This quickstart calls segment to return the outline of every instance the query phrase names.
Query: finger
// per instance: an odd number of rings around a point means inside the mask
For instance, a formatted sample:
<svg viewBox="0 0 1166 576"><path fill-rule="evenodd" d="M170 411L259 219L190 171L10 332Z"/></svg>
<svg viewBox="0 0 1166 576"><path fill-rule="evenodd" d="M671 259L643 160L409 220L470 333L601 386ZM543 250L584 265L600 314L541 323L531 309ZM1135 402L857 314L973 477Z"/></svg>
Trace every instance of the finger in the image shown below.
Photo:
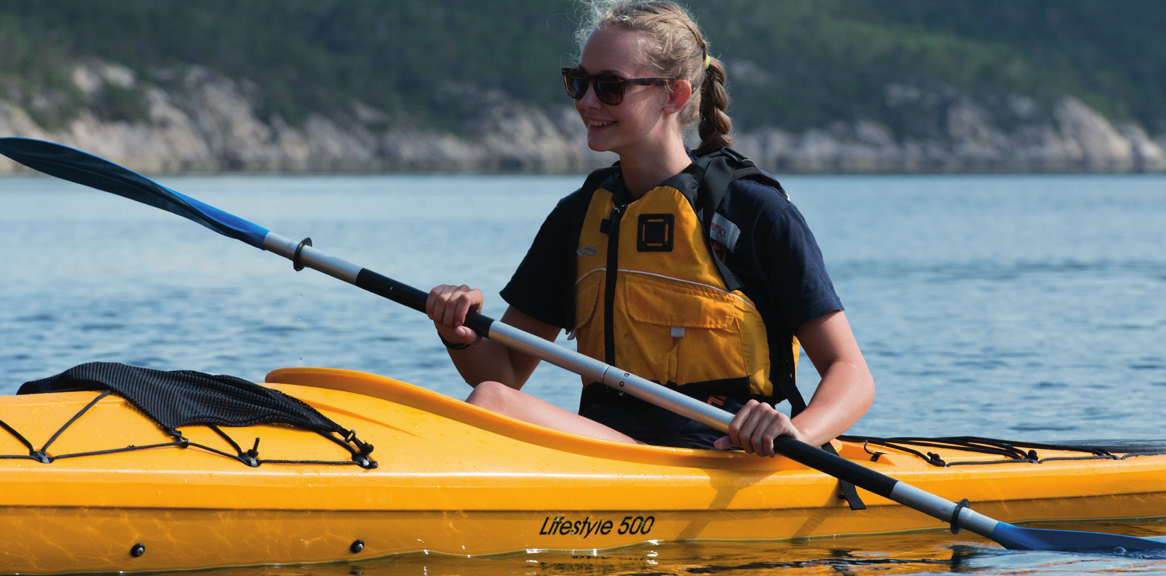
<svg viewBox="0 0 1166 576"><path fill-rule="evenodd" d="M770 457L776 457L776 452L774 446L774 440L785 432L786 428L784 415L779 414L779 417L770 422L769 426L765 428L764 432L761 436L761 442L763 450L763 454Z"/></svg>
<svg viewBox="0 0 1166 576"><path fill-rule="evenodd" d="M459 325L456 321L456 311L457 305L456 300L458 291L457 287L445 285L434 289L427 301L427 305L432 301L432 309L429 314L439 330L447 335L455 333L455 328Z"/></svg>
<svg viewBox="0 0 1166 576"><path fill-rule="evenodd" d="M451 285L443 285L433 290L434 298L434 304L433 319L439 326L452 329L457 326L452 321L456 308L456 300L459 288Z"/></svg>
<svg viewBox="0 0 1166 576"><path fill-rule="evenodd" d="M474 308L476 304L473 292L466 286L459 287L457 296L454 302L454 318L458 326L463 325L469 312Z"/></svg>
<svg viewBox="0 0 1166 576"><path fill-rule="evenodd" d="M760 403L754 400L750 400L737 414L730 425L730 436L733 440L733 444L742 448L746 452L751 454L756 453L753 437L758 425L757 411Z"/></svg>
<svg viewBox="0 0 1166 576"><path fill-rule="evenodd" d="M426 313L430 318L432 320L436 320L436 316L435 312L438 308L440 300L447 287L446 285L440 285L431 289L426 300Z"/></svg>
<svg viewBox="0 0 1166 576"><path fill-rule="evenodd" d="M753 432L749 438L749 443L752 448L749 452L759 456L766 455L765 441L764 436L767 426L765 423L758 423Z"/></svg>
<svg viewBox="0 0 1166 576"><path fill-rule="evenodd" d="M750 412L750 422L752 426L752 432L747 439L753 448L752 454L770 456L774 455L772 443L774 438L785 428L782 419L784 415L774 409L768 404L758 403Z"/></svg>
<svg viewBox="0 0 1166 576"><path fill-rule="evenodd" d="M452 329L457 328L460 324L457 318L457 311L458 305L456 299L456 294L452 293L448 293L444 295L443 305L439 313L439 320L443 326Z"/></svg>
<svg viewBox="0 0 1166 576"><path fill-rule="evenodd" d="M731 446L738 447L742 447L741 436L741 430L748 418L748 413L750 409L750 404L746 403L735 415L729 426L728 434Z"/></svg>

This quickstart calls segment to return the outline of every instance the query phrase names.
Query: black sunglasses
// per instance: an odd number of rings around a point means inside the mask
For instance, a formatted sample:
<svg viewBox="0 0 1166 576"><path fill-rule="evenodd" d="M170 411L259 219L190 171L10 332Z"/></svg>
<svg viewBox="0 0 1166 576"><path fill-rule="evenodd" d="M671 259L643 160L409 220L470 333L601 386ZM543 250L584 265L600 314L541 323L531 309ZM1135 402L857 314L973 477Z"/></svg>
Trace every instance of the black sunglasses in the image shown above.
<svg viewBox="0 0 1166 576"><path fill-rule="evenodd" d="M596 97L601 102L608 105L617 105L621 103L628 85L654 86L665 86L676 82L676 78L643 78L625 79L610 73L591 75L576 67L562 69L564 84L568 95L577 101L584 97L590 85L594 84Z"/></svg>

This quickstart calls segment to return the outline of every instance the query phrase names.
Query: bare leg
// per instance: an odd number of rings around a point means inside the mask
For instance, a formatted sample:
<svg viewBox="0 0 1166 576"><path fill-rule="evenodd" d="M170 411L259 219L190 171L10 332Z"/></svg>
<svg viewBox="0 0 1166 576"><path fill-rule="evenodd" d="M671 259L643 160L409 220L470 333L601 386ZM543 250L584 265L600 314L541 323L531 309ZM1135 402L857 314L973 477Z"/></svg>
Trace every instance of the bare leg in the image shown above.
<svg viewBox="0 0 1166 576"><path fill-rule="evenodd" d="M562 431L602 439L638 444L642 443L605 425L553 405L531 395L494 381L487 381L478 384L466 401L471 404L530 423Z"/></svg>

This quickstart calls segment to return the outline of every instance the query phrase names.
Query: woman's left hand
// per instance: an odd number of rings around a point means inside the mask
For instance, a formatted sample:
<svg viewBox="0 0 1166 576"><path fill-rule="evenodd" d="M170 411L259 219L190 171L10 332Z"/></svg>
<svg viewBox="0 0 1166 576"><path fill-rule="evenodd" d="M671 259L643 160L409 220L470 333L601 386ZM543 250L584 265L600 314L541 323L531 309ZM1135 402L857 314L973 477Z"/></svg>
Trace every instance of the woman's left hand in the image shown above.
<svg viewBox="0 0 1166 576"><path fill-rule="evenodd" d="M754 400L750 400L738 412L730 424L729 435L715 441L714 447L722 450L740 446L746 453L772 457L776 455L773 445L774 439L783 435L803 440L801 433L792 423L787 415L775 409L772 405Z"/></svg>

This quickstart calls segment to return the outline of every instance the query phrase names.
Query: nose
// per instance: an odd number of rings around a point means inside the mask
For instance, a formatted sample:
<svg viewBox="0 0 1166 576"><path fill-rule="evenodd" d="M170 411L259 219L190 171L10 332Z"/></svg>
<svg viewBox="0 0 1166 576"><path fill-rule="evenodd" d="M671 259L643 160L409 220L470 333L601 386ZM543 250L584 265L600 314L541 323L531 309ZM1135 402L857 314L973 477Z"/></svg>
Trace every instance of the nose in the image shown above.
<svg viewBox="0 0 1166 576"><path fill-rule="evenodd" d="M596 95L596 90L593 82L588 84L588 88L581 99L575 101L577 109L594 109L604 105L598 99Z"/></svg>

